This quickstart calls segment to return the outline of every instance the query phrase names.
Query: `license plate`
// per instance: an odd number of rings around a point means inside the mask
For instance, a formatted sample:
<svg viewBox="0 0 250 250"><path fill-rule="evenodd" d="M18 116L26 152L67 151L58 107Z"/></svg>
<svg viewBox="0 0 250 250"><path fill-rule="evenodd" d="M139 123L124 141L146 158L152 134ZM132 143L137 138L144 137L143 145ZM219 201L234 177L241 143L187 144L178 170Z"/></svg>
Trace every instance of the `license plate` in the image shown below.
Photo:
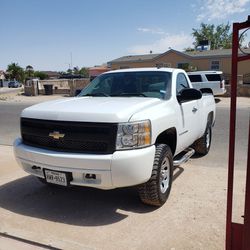
<svg viewBox="0 0 250 250"><path fill-rule="evenodd" d="M46 181L49 183L51 183L64 186L67 186L67 180L66 173L59 172L55 171L47 170L46 169L44 170Z"/></svg>

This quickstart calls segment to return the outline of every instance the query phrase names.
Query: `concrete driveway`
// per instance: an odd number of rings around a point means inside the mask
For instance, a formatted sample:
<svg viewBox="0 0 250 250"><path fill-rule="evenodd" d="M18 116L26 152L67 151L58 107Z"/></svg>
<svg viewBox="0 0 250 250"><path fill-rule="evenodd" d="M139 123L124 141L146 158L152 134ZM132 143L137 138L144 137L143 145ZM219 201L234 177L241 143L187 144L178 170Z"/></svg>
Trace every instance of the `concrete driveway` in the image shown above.
<svg viewBox="0 0 250 250"><path fill-rule="evenodd" d="M194 158L174 170L174 181L170 197L165 205L160 208L154 208L143 205L140 201L135 188L130 188L104 191L87 188L80 188L76 187L68 189L57 187L50 187L41 183L34 177L27 175L18 167L13 155L11 146L0 146L0 250L1 248L1 234L6 233L12 236L30 241L28 245L36 247L64 249L167 249L175 250L181 249L223 249L225 240L226 196L227 181L228 127L227 123L229 114L228 99L218 102L218 118L214 130L214 137L211 152L205 158ZM237 127L241 132L237 134L238 138L237 154L241 154L236 161L236 171L234 221L242 222L244 194L246 158L244 158L247 142L246 128L248 127L249 113L249 100L247 99L240 104L240 110L237 123ZM20 242L17 238L14 242ZM40 246L33 244L40 243Z"/></svg>

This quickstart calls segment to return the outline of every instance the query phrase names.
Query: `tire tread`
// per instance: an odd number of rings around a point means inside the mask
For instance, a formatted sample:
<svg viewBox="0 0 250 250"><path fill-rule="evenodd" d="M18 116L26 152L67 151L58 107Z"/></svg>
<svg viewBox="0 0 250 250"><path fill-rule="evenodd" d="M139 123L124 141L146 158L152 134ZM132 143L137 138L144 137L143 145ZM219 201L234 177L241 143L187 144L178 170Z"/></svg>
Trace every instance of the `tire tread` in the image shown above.
<svg viewBox="0 0 250 250"><path fill-rule="evenodd" d="M159 185L157 180L159 177L159 165L161 160L164 155L164 154L168 153L170 158L171 165L172 165L173 160L172 159L172 155L171 150L168 145L164 144L160 144L156 145L156 150L153 167L151 177L147 182L140 185L138 189L139 191L140 198L143 203L154 206L160 206L164 204L168 197L171 188L172 174L172 166L169 167L171 172L170 177L170 181L168 190L166 192L167 194L162 197L161 197L159 189Z"/></svg>

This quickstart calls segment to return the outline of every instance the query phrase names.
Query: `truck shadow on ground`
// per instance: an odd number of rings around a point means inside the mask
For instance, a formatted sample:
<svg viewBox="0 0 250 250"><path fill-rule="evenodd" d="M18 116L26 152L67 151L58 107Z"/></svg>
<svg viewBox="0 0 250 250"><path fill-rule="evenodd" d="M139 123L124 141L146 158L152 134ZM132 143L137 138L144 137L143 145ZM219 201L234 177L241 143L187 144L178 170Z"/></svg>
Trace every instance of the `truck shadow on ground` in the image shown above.
<svg viewBox="0 0 250 250"><path fill-rule="evenodd" d="M125 219L129 216L127 212L142 213L150 213L157 209L157 207L153 207L142 204L139 198L137 191L135 187L110 190L100 190L92 188L75 187L67 188L55 186L49 186L42 183L33 176L27 176L8 183L0 187L0 207L15 213L31 217L67 224L81 226L98 226L112 224ZM178 170L174 179L182 173Z"/></svg>

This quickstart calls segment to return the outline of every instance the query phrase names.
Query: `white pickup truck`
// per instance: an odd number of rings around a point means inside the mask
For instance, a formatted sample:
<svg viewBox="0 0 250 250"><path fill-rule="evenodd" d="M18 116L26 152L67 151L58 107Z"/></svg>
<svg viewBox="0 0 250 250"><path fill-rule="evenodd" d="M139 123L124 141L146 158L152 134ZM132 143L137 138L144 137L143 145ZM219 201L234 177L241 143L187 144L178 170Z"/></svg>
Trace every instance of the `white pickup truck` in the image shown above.
<svg viewBox="0 0 250 250"><path fill-rule="evenodd" d="M193 88L186 73L181 69L159 68L138 68L132 69L110 71L97 77L76 97L47 102L35 105L25 109L21 115L21 137L14 142L14 149L16 158L22 168L27 172L38 177L42 181L49 184L86 186L103 189L112 189L122 187L137 186L141 200L145 203L156 206L160 206L164 204L170 192L173 178L173 168L188 160L195 153L202 155L206 155L210 149L213 124L215 120L215 105L214 98L208 88L202 91Z"/></svg>

